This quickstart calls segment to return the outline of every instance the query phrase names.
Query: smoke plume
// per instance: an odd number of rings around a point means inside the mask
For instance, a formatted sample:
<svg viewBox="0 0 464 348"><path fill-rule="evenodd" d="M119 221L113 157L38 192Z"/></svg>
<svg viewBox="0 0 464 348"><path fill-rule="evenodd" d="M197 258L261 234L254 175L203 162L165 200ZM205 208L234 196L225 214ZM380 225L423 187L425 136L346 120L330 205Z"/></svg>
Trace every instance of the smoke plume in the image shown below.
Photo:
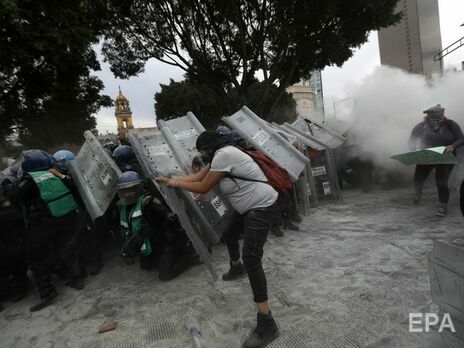
<svg viewBox="0 0 464 348"><path fill-rule="evenodd" d="M348 124L351 141L357 145L351 154L360 157L373 160L376 165L388 168L398 168L402 165L388 158L392 155L409 151L408 144L409 137L413 127L423 120L424 115L422 111L435 104L441 104L445 109L445 115L464 127L464 72L448 72L442 76L436 76L428 80L424 76L409 74L398 69L383 66L378 68L351 89L348 94L354 101L342 110L337 110L337 117Z"/></svg>

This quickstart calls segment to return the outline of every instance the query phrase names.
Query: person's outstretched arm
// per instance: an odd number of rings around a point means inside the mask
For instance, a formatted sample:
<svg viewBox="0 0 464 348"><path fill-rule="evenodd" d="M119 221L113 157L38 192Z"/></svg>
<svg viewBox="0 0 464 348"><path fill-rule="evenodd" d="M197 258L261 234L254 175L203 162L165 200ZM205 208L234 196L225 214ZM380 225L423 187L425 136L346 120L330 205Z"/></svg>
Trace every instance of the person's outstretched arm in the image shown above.
<svg viewBox="0 0 464 348"><path fill-rule="evenodd" d="M185 177L168 179L168 178L160 177L154 178L158 182L163 183L173 187L179 187L193 193L204 194L210 191L226 174L222 172L210 172L208 166L207 172L203 179L198 182L194 182L182 180Z"/></svg>
<svg viewBox="0 0 464 348"><path fill-rule="evenodd" d="M196 173L176 178L178 180L184 181L187 182L201 182L205 177L209 170L211 164L207 164L203 169ZM155 180L159 182L165 183L171 178L168 178L160 176L161 177L156 177ZM160 179L161 178L165 179L164 181Z"/></svg>

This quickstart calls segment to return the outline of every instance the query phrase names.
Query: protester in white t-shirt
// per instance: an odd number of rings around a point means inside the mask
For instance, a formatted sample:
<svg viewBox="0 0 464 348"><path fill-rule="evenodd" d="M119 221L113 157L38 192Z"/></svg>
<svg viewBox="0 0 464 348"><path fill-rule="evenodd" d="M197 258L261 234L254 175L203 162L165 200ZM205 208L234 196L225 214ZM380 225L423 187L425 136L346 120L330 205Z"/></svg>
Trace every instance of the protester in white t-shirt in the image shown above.
<svg viewBox="0 0 464 348"><path fill-rule="evenodd" d="M267 179L260 167L248 154L229 144L225 137L210 131L206 131L198 136L196 146L206 164L210 163L198 173L178 178L157 177L156 181L175 187L179 187L194 193L205 194L218 184L220 190L228 199L237 213L234 220L238 220L243 223L244 238L242 252L243 265L241 260L238 239L240 233L239 224L231 224L233 228L229 228L223 237L230 255L230 270L223 276L223 280L232 280L236 279L246 272L248 276L257 308L257 325L252 335L245 340L244 347L262 347L278 336L278 330L268 306L267 281L262 265L263 249L270 226L278 210L277 198L278 194L273 187L266 183ZM245 178L264 182L251 181L228 177L228 174Z"/></svg>

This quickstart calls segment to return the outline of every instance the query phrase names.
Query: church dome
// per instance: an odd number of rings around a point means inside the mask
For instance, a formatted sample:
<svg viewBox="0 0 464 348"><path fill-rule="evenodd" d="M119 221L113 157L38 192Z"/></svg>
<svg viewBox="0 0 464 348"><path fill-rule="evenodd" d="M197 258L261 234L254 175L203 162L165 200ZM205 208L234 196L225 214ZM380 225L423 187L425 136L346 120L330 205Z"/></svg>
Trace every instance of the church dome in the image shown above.
<svg viewBox="0 0 464 348"><path fill-rule="evenodd" d="M122 93L120 89L119 92L119 93L117 97L116 96L116 101L127 101L127 99Z"/></svg>

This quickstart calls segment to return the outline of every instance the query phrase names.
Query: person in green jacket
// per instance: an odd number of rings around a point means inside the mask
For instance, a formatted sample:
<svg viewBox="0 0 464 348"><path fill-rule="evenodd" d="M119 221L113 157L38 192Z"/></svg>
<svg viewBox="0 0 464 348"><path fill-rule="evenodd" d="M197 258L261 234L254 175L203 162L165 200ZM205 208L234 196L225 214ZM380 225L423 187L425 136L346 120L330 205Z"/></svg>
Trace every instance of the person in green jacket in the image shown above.
<svg viewBox="0 0 464 348"><path fill-rule="evenodd" d="M123 240L121 254L129 265L139 256L140 268L147 269L158 266L160 280L171 280L177 276L196 261L196 256L192 245L178 221L176 215L171 212L161 196L151 192L144 192L142 179L139 174L133 171L126 171L119 176L117 183L118 194L120 199L117 203L120 216L121 231Z"/></svg>
<svg viewBox="0 0 464 348"><path fill-rule="evenodd" d="M24 158L21 165L24 174L19 183L16 197L12 197L12 201L25 204L35 213L29 216L29 227L27 239L27 247L29 267L32 272L33 279L40 296L40 301L29 309L33 312L40 310L51 304L58 295L51 281L51 274L54 270L50 263L50 251L53 256L53 265L60 269L64 270L63 275L68 277L68 285L78 290L83 289L84 285L77 259L76 248L73 242L76 232L82 227L81 210L72 193L72 180L70 176L62 174L55 168L53 157L41 150L29 150L24 152Z"/></svg>

